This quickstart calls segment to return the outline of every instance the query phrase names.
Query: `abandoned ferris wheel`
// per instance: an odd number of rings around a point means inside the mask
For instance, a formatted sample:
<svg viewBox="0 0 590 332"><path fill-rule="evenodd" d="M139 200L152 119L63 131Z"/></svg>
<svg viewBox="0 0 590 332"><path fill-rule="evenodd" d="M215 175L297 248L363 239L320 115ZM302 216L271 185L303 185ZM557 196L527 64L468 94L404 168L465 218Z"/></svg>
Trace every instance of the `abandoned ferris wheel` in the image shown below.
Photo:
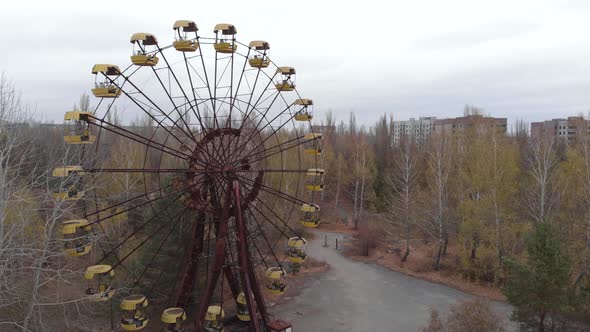
<svg viewBox="0 0 590 332"><path fill-rule="evenodd" d="M63 221L62 229L65 253L89 263L85 275L89 300L97 302L118 301L122 317L119 325L125 330L141 330L152 324L166 326L170 332L190 327L197 331L220 331L233 324L252 331L289 331L290 323L274 318L267 310L263 293L280 294L285 291L286 264L302 264L306 257L306 240L298 236L288 222L294 217L305 227L318 227L320 208L316 203L323 186L324 171L321 167L322 135L312 130L313 102L300 96L295 87L295 68L277 65L269 58L270 44L264 40L241 44L236 38L237 28L230 24L216 24L211 37L201 36L195 21L179 20L172 27L174 42L163 47L152 33L135 33L130 38L133 48L130 65L123 68L109 64L94 64L95 85L91 92L99 100L92 111L70 111L65 114L67 132L63 140L81 151L83 163L76 165L63 165L53 170L53 176L61 179L61 190L53 194L55 198L83 206L77 219ZM113 139L127 140L143 149L141 165L103 163ZM122 175L139 176L143 187L140 194L122 198L109 192L108 177ZM148 130L126 127L110 120L115 109L137 111L149 118L152 124ZM114 220L132 214L142 217L118 239L109 238L104 229ZM156 322L148 317L148 302L167 307ZM225 315L230 301L236 309L234 315ZM163 274L175 276L166 280ZM142 250L148 253L138 258Z"/></svg>

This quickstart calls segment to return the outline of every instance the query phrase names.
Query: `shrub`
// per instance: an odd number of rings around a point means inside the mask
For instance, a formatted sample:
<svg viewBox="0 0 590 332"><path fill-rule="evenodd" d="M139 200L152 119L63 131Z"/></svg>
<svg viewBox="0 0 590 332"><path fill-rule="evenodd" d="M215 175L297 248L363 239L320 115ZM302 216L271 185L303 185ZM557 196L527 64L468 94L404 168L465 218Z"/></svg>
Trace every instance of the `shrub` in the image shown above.
<svg viewBox="0 0 590 332"><path fill-rule="evenodd" d="M481 299L461 302L452 306L447 317L441 317L439 312L435 309L431 309L428 325L421 329L422 332L470 332L475 331L498 332L502 332L506 331L504 320L492 310L488 301Z"/></svg>

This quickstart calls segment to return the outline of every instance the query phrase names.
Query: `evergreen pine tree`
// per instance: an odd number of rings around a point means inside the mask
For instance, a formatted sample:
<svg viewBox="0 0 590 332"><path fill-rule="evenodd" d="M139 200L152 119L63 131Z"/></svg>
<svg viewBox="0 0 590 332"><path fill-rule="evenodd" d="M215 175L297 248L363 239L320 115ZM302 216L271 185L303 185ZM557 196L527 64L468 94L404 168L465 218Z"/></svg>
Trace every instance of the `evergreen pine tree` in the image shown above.
<svg viewBox="0 0 590 332"><path fill-rule="evenodd" d="M547 325L563 316L569 308L568 288L571 265L569 259L561 253L560 242L556 229L549 222L543 222L536 225L534 231L527 240L527 246L528 260L525 264L509 261L508 266L510 273L503 291L510 303L515 307L511 318L529 328L533 328L541 332L546 330Z"/></svg>

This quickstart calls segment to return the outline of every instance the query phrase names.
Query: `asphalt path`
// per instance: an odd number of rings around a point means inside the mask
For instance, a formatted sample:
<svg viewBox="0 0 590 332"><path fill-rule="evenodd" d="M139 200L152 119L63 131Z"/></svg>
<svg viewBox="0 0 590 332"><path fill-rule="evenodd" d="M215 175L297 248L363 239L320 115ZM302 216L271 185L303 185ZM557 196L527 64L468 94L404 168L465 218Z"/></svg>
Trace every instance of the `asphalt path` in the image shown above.
<svg viewBox="0 0 590 332"><path fill-rule="evenodd" d="M356 332L371 331L419 331L428 321L430 307L436 308L443 313L447 313L450 306L462 300L472 299L473 296L453 288L412 277L382 267L375 264L356 261L347 258L335 249L335 240L343 241L343 235L316 230L316 239L308 243L308 254L317 259L326 261L331 267L327 272L305 279L305 289L274 310L277 316L293 322L293 331L352 331ZM493 309L507 319L512 309L510 305L499 302L491 302ZM324 247L324 235L328 235L329 247ZM514 330L514 326L510 324L509 329Z"/></svg>

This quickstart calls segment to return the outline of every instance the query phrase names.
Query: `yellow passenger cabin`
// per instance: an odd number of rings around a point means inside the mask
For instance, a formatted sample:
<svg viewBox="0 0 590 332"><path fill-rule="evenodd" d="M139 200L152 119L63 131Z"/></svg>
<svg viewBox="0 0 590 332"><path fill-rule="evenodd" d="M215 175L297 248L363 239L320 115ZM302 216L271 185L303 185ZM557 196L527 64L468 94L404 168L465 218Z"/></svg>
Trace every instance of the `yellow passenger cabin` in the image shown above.
<svg viewBox="0 0 590 332"><path fill-rule="evenodd" d="M322 191L324 188L324 179L325 173L324 169L315 168L307 169L306 175L306 179L305 188L309 191Z"/></svg>
<svg viewBox="0 0 590 332"><path fill-rule="evenodd" d="M150 33L145 33L141 32L139 33L135 33L131 36L130 41L134 46L133 49L133 53L131 57L131 60L134 65L141 66L154 66L158 64L159 58L155 55L157 52L157 44L158 44L156 36ZM150 47L152 49L150 52Z"/></svg>
<svg viewBox="0 0 590 332"><path fill-rule="evenodd" d="M94 119L91 112L75 111L70 111L65 113L64 120L66 128L67 135L64 136L64 142L67 144L91 144L96 141L96 137L91 134L90 127L90 123L92 123Z"/></svg>
<svg viewBox="0 0 590 332"><path fill-rule="evenodd" d="M234 53L237 49L237 45L235 41L235 35L237 31L234 25L226 23L221 23L214 26L215 40L214 47L217 53Z"/></svg>
<svg viewBox="0 0 590 332"><path fill-rule="evenodd" d="M74 220L68 220L61 223L61 231L64 241L64 250L67 255L74 257L82 256L88 254L92 248L92 244L89 236L92 229L87 220L85 219L78 219Z"/></svg>
<svg viewBox="0 0 590 332"><path fill-rule="evenodd" d="M247 322L251 320L247 305L247 303L245 295L243 291L241 291L236 298L237 314L236 314L239 320L242 321Z"/></svg>
<svg viewBox="0 0 590 332"><path fill-rule="evenodd" d="M123 314L120 323L121 328L126 331L138 331L143 329L147 326L149 319L145 309L148 305L147 299L144 295L138 294L126 296L120 303L120 308Z"/></svg>
<svg viewBox="0 0 590 332"><path fill-rule="evenodd" d="M91 135L91 134L90 130L82 130L79 135L75 135L77 134L71 131L69 135L64 136L64 142L67 144L93 144L96 140L96 136Z"/></svg>
<svg viewBox="0 0 590 332"><path fill-rule="evenodd" d="M313 116L311 108L313 105L313 101L310 99L298 99L294 102L294 106L295 104L301 108L295 113L294 118L297 121L308 121L312 120Z"/></svg>
<svg viewBox="0 0 590 332"><path fill-rule="evenodd" d="M269 290L271 294L278 295L283 294L286 289L286 284L284 281L284 277L287 275L285 270L281 267L271 267L267 269L266 276L267 283L266 285Z"/></svg>
<svg viewBox="0 0 590 332"><path fill-rule="evenodd" d="M184 309L179 307L171 307L164 310L161 316L161 321L167 325L167 331L182 331L182 323L188 318Z"/></svg>
<svg viewBox="0 0 590 332"><path fill-rule="evenodd" d="M303 144L304 152L305 153L309 155L321 155L322 151L322 143L323 135L320 133L309 133L304 136L305 143Z"/></svg>
<svg viewBox="0 0 590 332"><path fill-rule="evenodd" d="M74 185L68 187L66 191L61 191L52 194L53 198L57 200L64 201L75 201L80 199L84 197L85 193L85 191L78 190L78 188Z"/></svg>
<svg viewBox="0 0 590 332"><path fill-rule="evenodd" d="M220 305L210 305L207 310L205 317L204 326L203 325L204 331L210 332L217 331L223 331L224 326L223 323L223 319L225 315L224 311Z"/></svg>
<svg viewBox="0 0 590 332"><path fill-rule="evenodd" d="M294 68L285 66L286 67L279 67L275 73L279 76L278 80L275 84L276 89L283 92L292 91L295 89L295 76L296 72Z"/></svg>
<svg viewBox="0 0 590 332"><path fill-rule="evenodd" d="M71 176L75 175L79 176L80 175L84 175L83 167L79 166L62 166L60 167L54 168L52 171L52 177L58 177L62 178Z"/></svg>
<svg viewBox="0 0 590 332"><path fill-rule="evenodd" d="M255 51L255 55L249 58L249 65L254 68L266 68L270 65L270 61L268 57L267 52L270 48L269 42L263 41L258 40L256 41L252 41L249 45L250 49Z"/></svg>
<svg viewBox="0 0 590 332"><path fill-rule="evenodd" d="M302 213L301 223L304 227L309 228L314 228L319 226L320 220L320 209L319 205L312 203L307 204L303 204L300 209Z"/></svg>
<svg viewBox="0 0 590 332"><path fill-rule="evenodd" d="M199 45L197 32L198 28L195 22L188 20L178 20L173 24L173 29L175 32L175 41L173 42L173 46L177 51L184 52L194 52L198 49ZM191 36L190 33L194 33L194 37Z"/></svg>
<svg viewBox="0 0 590 332"><path fill-rule="evenodd" d="M118 76L122 74L118 66L109 64L95 64L92 69L92 72L95 76L95 87L91 91L95 97L102 98L115 98L119 97L121 93L120 89L116 83Z"/></svg>
<svg viewBox="0 0 590 332"><path fill-rule="evenodd" d="M88 280L89 285L85 293L90 296L89 297L91 301L102 302L109 300L114 296L115 292L112 286L112 280L115 274L114 271L110 265L103 264L101 265L92 265L87 268L84 276L86 280Z"/></svg>
<svg viewBox="0 0 590 332"><path fill-rule="evenodd" d="M304 238L296 237L291 237L288 241L287 256L290 262L296 264L302 264L305 260L307 256L306 251L307 242Z"/></svg>

